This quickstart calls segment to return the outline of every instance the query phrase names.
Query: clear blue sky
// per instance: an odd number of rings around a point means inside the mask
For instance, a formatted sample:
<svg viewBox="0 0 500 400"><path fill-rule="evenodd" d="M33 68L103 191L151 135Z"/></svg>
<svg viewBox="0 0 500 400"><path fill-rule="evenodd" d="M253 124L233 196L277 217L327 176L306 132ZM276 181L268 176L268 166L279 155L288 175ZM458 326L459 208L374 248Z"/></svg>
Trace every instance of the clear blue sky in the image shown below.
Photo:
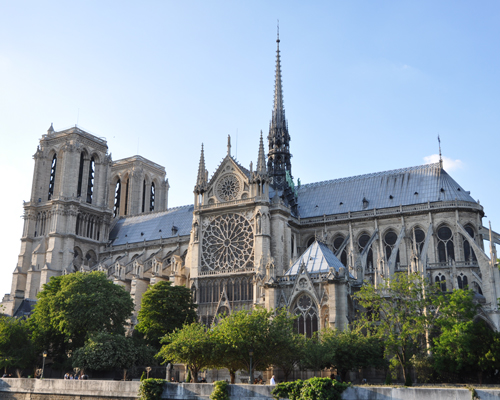
<svg viewBox="0 0 500 400"><path fill-rule="evenodd" d="M227 134L233 135L233 152L244 166L256 161L260 129L267 133L273 98L277 18L280 22L283 87L291 140L293 174L306 183L423 164L438 153L437 134L441 137L446 170L476 199L480 200L494 229L500 232L500 211L498 207L498 151L500 147L500 2L496 1L185 1L42 1L0 1L0 112L2 191L0 294L10 292L11 274L16 265L22 229L22 201L29 199L33 168L32 158L39 140L53 121L56 131L77 124L95 135L106 138L114 160L137 154L165 166L171 186L170 206L191 204L201 145L204 141L207 167L212 174L225 154Z"/></svg>

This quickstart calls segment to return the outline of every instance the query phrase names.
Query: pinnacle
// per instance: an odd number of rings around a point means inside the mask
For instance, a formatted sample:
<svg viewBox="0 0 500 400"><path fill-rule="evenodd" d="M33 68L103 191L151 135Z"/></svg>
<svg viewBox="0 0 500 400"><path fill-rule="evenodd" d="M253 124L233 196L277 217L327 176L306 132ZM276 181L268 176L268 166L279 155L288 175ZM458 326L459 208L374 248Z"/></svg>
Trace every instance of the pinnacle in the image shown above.
<svg viewBox="0 0 500 400"><path fill-rule="evenodd" d="M206 183L206 172L204 156L204 148L202 143L201 152L199 166L197 179L196 186L200 188L204 186Z"/></svg>
<svg viewBox="0 0 500 400"><path fill-rule="evenodd" d="M266 164L264 148L263 139L263 134L261 130L260 135L260 139L258 157L256 173L264 174L267 172L266 169Z"/></svg>

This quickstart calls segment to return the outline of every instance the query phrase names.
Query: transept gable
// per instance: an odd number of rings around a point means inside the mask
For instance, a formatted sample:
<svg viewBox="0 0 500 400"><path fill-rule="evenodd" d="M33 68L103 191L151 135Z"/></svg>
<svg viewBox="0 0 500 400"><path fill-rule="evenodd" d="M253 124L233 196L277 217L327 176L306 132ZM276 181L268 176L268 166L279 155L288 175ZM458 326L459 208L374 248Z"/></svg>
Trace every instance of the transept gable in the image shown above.
<svg viewBox="0 0 500 400"><path fill-rule="evenodd" d="M207 185L207 191L210 203L219 202L226 202L248 198L250 194L250 184L249 180L250 176L250 172L242 166L231 156L227 155L221 163Z"/></svg>
<svg viewBox="0 0 500 400"><path fill-rule="evenodd" d="M318 305L320 303L320 299L316 290L313 283L307 268L306 264L302 263L299 268L298 272L296 275L292 291L290 298L289 304L292 304L297 297L302 294L305 293L309 294Z"/></svg>

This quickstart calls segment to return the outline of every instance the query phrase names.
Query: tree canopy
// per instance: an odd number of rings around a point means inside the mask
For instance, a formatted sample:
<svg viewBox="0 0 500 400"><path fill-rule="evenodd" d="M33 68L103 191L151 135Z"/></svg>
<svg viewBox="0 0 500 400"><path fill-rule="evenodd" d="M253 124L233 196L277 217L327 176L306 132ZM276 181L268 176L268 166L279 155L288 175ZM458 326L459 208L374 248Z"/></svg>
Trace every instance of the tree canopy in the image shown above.
<svg viewBox="0 0 500 400"><path fill-rule="evenodd" d="M166 343L161 349L156 357L161 358L166 362L183 363L189 368L193 381L197 384L199 371L213 365L215 344L211 331L208 331L204 325L196 322L184 325L183 329L178 329L171 333L165 336L162 342Z"/></svg>
<svg viewBox="0 0 500 400"><path fill-rule="evenodd" d="M160 281L153 285L149 286L147 291L142 295L141 308L138 314L138 323L135 329L144 335L147 341L158 349L160 348L160 341L162 337L173 332L175 329L182 328L184 324L188 324L196 321L197 317L196 310L196 306L193 302L190 290L183 286L172 286L170 281Z"/></svg>
<svg viewBox="0 0 500 400"><path fill-rule="evenodd" d="M38 295L38 300L29 321L33 339L39 351L47 350L50 356L54 357L60 362L65 362L71 352L83 346L88 338L97 333L104 332L124 335L126 320L131 316L133 309L133 302L128 291L108 280L104 272L94 272L86 273L78 272L70 274L51 278Z"/></svg>
<svg viewBox="0 0 500 400"><path fill-rule="evenodd" d="M30 337L29 329L25 320L18 319L10 317L2 316L0 318L0 368L4 368L5 372L9 368L13 367L19 369L24 369L31 365L35 360L35 352Z"/></svg>

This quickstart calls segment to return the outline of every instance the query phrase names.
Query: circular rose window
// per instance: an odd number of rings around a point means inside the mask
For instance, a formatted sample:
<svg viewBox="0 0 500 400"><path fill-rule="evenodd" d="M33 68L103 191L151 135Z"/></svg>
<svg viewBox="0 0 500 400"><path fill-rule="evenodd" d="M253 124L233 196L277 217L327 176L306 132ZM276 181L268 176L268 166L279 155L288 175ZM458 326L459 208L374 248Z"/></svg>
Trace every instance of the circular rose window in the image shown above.
<svg viewBox="0 0 500 400"><path fill-rule="evenodd" d="M236 175L232 174L225 175L218 181L216 189L217 197L222 201L227 201L236 200L240 192L241 188L240 182Z"/></svg>
<svg viewBox="0 0 500 400"><path fill-rule="evenodd" d="M223 271L253 267L253 231L250 223L243 215L237 214L225 214L215 218L204 230L202 245L202 271Z"/></svg>

